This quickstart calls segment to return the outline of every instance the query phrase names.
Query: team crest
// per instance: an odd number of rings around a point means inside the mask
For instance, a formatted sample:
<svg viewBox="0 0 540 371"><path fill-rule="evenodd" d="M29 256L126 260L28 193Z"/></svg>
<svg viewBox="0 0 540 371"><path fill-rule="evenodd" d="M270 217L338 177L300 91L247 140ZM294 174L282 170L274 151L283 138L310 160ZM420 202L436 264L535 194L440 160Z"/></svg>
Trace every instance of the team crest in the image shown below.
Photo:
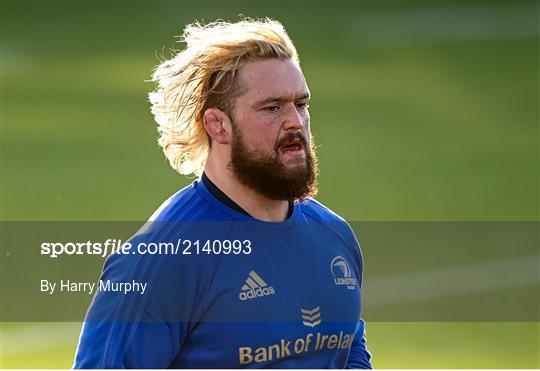
<svg viewBox="0 0 540 371"><path fill-rule="evenodd" d="M352 272L348 264L344 258L340 256L336 256L332 261L330 267L331 272L334 278L334 284L341 286L346 286L348 289L353 290L357 284L357 280L353 276Z"/></svg>

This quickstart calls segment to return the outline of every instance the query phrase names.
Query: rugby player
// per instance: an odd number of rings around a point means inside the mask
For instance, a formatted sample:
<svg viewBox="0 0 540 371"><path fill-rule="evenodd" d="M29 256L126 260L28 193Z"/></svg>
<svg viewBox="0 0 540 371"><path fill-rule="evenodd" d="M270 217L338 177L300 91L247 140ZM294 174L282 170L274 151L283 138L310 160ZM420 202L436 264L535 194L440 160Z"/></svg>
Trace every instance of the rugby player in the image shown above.
<svg viewBox="0 0 540 371"><path fill-rule="evenodd" d="M168 243L181 249L153 254L133 251L129 254L113 254L107 260L100 278L104 281L147 283L146 292L118 293L101 291L96 294L83 327L75 360L76 368L371 368L370 355L366 348L364 322L360 317L361 307L362 258L359 245L351 229L343 219L312 198L316 193L317 163L308 107L310 95L294 46L280 22L266 19L188 25L182 35L187 47L158 66L152 76L158 87L149 96L160 136L159 143L173 168L183 175L198 174L198 179L169 198L131 240L131 244Z"/></svg>

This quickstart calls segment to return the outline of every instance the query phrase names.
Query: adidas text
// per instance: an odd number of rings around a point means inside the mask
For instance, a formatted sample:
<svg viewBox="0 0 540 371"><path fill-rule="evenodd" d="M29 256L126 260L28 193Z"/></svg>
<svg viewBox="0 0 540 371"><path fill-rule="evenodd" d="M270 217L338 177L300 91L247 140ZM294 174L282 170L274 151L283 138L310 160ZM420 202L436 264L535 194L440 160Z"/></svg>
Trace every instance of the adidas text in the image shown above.
<svg viewBox="0 0 540 371"><path fill-rule="evenodd" d="M244 301L245 300L271 295L275 293L275 291L273 287L258 287L258 288L247 290L249 291L244 291L239 294L239 298Z"/></svg>

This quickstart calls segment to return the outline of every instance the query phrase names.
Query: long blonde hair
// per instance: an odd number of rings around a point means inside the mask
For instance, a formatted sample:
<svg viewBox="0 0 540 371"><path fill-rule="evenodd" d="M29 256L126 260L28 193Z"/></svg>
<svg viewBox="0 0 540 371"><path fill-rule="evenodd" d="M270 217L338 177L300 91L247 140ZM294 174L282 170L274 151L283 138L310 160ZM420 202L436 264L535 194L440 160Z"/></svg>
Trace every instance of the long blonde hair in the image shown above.
<svg viewBox="0 0 540 371"><path fill-rule="evenodd" d="M245 19L235 23L219 21L204 25L197 22L185 27L181 40L186 43L186 48L157 66L151 80L157 84L157 88L148 94L151 105L151 111L158 125L159 138L158 143L162 148L172 167L180 173L186 175L192 174L201 175L210 147L210 141L203 124L203 114L207 108L216 107L232 115L234 99L241 94L235 79L236 71L248 60L272 58L291 59L298 63L297 51L281 23L270 19L255 20Z"/></svg>

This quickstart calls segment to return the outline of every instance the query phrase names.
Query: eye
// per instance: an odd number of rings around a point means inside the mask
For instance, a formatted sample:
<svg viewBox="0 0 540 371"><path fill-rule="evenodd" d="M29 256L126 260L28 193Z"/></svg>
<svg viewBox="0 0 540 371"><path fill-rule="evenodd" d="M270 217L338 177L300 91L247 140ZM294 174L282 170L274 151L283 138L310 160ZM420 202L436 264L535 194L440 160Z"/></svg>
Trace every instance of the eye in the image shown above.
<svg viewBox="0 0 540 371"><path fill-rule="evenodd" d="M269 106L265 108L268 112L277 112L280 108L280 106L278 105L271 105L273 106Z"/></svg>
<svg viewBox="0 0 540 371"><path fill-rule="evenodd" d="M296 107L299 109L307 109L309 108L309 104L306 102L300 102L296 104Z"/></svg>

